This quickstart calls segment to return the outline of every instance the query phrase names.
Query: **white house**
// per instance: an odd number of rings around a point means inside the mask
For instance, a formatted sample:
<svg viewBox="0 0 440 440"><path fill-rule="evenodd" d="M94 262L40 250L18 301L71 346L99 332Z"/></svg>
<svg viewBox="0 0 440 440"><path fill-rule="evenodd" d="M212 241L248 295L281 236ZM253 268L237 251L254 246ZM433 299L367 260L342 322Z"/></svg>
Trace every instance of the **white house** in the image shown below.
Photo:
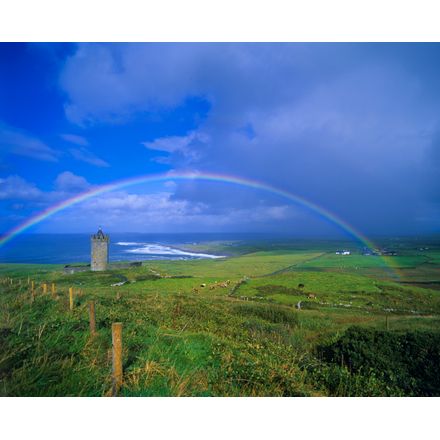
<svg viewBox="0 0 440 440"><path fill-rule="evenodd" d="M335 253L335 254L340 255L350 255L351 253L350 251L346 250L337 250Z"/></svg>

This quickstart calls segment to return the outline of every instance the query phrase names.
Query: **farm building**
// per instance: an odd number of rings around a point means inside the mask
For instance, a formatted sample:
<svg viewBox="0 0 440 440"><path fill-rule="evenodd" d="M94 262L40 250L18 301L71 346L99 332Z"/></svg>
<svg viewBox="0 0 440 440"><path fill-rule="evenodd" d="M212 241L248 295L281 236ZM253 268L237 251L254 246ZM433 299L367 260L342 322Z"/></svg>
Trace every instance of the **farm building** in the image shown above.
<svg viewBox="0 0 440 440"><path fill-rule="evenodd" d="M348 250L338 250L334 253L337 255L349 255L352 253Z"/></svg>

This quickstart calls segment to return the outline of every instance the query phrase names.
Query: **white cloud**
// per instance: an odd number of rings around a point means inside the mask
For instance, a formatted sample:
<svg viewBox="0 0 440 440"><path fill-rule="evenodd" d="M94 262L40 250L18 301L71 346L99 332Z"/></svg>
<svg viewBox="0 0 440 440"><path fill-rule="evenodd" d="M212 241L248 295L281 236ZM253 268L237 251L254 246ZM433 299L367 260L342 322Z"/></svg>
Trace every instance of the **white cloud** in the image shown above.
<svg viewBox="0 0 440 440"><path fill-rule="evenodd" d="M93 153L88 149L84 147L74 148L69 149L70 154L72 155L74 159L93 165L99 167L110 167L109 163L100 158Z"/></svg>
<svg viewBox="0 0 440 440"><path fill-rule="evenodd" d="M84 177L76 175L70 171L61 172L57 177L55 181L55 187L57 191L68 192L78 192L83 191L90 188L91 186Z"/></svg>
<svg viewBox="0 0 440 440"><path fill-rule="evenodd" d="M117 191L96 196L57 214L46 221L42 226L42 230L58 230L85 231L90 230L91 225L101 224L115 231L153 231L157 232L174 231L210 231L224 228L234 230L237 226L243 229L253 225L282 222L295 215L291 207L282 205L269 207L263 205L246 208L228 208L213 211L209 204L199 202L172 198L174 194L171 189L148 194L138 194L127 191ZM57 180L66 183L58 186L57 191L69 190L82 182L81 178L64 172Z"/></svg>
<svg viewBox="0 0 440 440"><path fill-rule="evenodd" d="M0 123L0 149L5 152L12 154L31 158L43 161L55 162L58 161L59 152L56 150L50 147L40 140L19 130Z"/></svg>
<svg viewBox="0 0 440 440"><path fill-rule="evenodd" d="M61 137L62 138L68 142L76 144L82 146L88 146L89 144L86 138L83 137L78 135L72 134L62 134Z"/></svg>
<svg viewBox="0 0 440 440"><path fill-rule="evenodd" d="M83 44L67 62L60 79L61 85L70 98L65 107L67 117L73 122L81 125L98 120L114 121L129 117L133 111L143 110L163 105L174 106L187 96L188 89L193 83L192 73L195 65L200 63L194 56L194 47L141 44L120 45L102 44ZM178 80L175 79L178 71Z"/></svg>
<svg viewBox="0 0 440 440"><path fill-rule="evenodd" d="M206 133L195 131L193 131L184 136L174 136L158 138L152 141L141 143L150 150L177 155L187 164L195 162L200 158L200 151L204 149L209 141L209 137ZM161 157L156 158L157 161L167 163L167 158ZM181 161L180 165L184 164Z"/></svg>
<svg viewBox="0 0 440 440"><path fill-rule="evenodd" d="M168 137L158 138L151 142L143 142L143 145L149 149L164 152L173 153L179 151L185 151L190 143L194 138L194 134L192 133L186 136L174 136Z"/></svg>
<svg viewBox="0 0 440 440"><path fill-rule="evenodd" d="M35 200L39 201L45 198L44 192L37 188L35 184L28 182L20 176L14 175L3 178L0 179L0 199L5 200L9 199L28 200Z"/></svg>
<svg viewBox="0 0 440 440"><path fill-rule="evenodd" d="M0 200L18 200L32 202L38 209L46 204L50 204L71 197L72 195L92 188L92 186L84 177L76 175L68 170L58 175L54 182L54 189L50 191L45 191L39 188L33 183L28 181L22 177L17 175L12 175L5 178L0 178Z"/></svg>

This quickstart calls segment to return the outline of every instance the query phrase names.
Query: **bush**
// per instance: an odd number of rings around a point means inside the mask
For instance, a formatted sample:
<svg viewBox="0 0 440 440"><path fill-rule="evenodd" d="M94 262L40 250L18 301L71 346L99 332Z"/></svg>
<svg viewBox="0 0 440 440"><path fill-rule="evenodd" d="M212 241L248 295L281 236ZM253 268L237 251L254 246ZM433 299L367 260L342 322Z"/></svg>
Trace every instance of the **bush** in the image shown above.
<svg viewBox="0 0 440 440"><path fill-rule="evenodd" d="M350 327L340 339L329 345L317 347L318 354L325 362L347 368L352 375L369 375L373 374L386 384L393 389L400 389L405 395L420 396L440 396L440 377L439 373L440 357L440 333L418 331L401 333L368 329L356 327Z"/></svg>
<svg viewBox="0 0 440 440"><path fill-rule="evenodd" d="M266 284L268 285L259 286L255 287L255 288L260 296L268 296L278 294L294 296L302 295L304 294L301 290L294 288L288 287L281 285Z"/></svg>
<svg viewBox="0 0 440 440"><path fill-rule="evenodd" d="M362 374L352 374L347 367L334 364L325 364L321 363L313 368L309 368L309 376L308 381L312 380L316 388L323 388L327 391L324 393L331 396L354 397L358 396L373 397L396 396L404 396L404 392L399 388L386 382L382 374L377 374L375 371L362 369Z"/></svg>

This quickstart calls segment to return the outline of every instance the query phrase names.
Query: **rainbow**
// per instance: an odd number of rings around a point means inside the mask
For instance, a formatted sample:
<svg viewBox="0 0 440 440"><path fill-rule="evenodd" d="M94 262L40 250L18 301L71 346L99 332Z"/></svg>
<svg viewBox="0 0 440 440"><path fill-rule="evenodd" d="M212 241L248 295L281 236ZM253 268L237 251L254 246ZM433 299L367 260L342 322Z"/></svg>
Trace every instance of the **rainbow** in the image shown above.
<svg viewBox="0 0 440 440"><path fill-rule="evenodd" d="M238 185L272 193L304 207L313 213L318 215L326 221L331 223L339 228L355 240L361 242L366 248L373 249L377 248L367 237L326 209L315 204L295 194L255 180L228 175L192 172L188 173L175 173L170 172L161 174L153 174L133 177L114 181L110 183L95 187L91 189L54 205L38 213L10 230L0 238L0 247L4 245L18 235L51 216L71 206L100 195L114 190L118 190L135 185L150 183L158 183L168 181L191 180L198 180L212 182L219 182ZM382 255L382 259L386 266L390 267L397 276L399 275L396 269L392 267L392 262Z"/></svg>

